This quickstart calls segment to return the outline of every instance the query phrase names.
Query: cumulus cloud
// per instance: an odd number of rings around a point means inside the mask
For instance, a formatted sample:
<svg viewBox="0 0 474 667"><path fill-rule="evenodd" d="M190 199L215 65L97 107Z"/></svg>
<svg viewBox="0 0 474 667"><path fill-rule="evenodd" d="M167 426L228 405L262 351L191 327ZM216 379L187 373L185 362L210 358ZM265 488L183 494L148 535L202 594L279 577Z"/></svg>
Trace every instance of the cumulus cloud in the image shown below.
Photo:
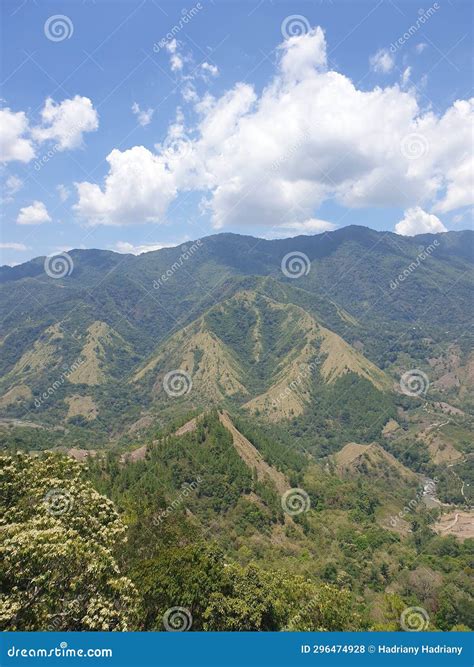
<svg viewBox="0 0 474 667"><path fill-rule="evenodd" d="M132 111L137 117L139 124L143 127L147 126L151 121L154 113L153 109L149 108L145 110L140 109L139 103L134 102L132 106Z"/></svg>
<svg viewBox="0 0 474 667"><path fill-rule="evenodd" d="M73 149L82 146L83 133L98 130L98 115L89 98L77 95L73 98L65 100L57 105L51 97L47 99L41 112L42 124L32 129L32 136L36 141L55 140L59 150Z"/></svg>
<svg viewBox="0 0 474 667"><path fill-rule="evenodd" d="M109 170L103 191L98 185L86 182L76 184L80 202L75 206L75 210L83 217L93 224L103 224L118 225L160 221L170 203L176 195L176 183L173 175L167 168L165 159L152 153L143 146L136 146L123 152L115 148L108 156Z"/></svg>
<svg viewBox="0 0 474 667"><path fill-rule="evenodd" d="M21 208L17 218L17 223L21 225L25 225L40 224L46 222L50 222L51 218L48 213L46 206L42 201L35 200L30 206Z"/></svg>
<svg viewBox="0 0 474 667"><path fill-rule="evenodd" d="M470 206L473 202L473 189L474 159L472 155L466 155L464 160L447 168L446 173L448 183L445 195L443 199L435 204L434 210L443 213L460 208L464 206Z"/></svg>
<svg viewBox="0 0 474 667"><path fill-rule="evenodd" d="M298 36L294 36L286 40L280 47L282 55L280 63L280 70L285 78L292 81L296 81L303 80L312 75L316 69L325 67L327 59L326 52L326 41L322 30L319 26L305 34Z"/></svg>
<svg viewBox="0 0 474 667"><path fill-rule="evenodd" d="M393 69L394 65L394 58L387 49L381 49L374 54L374 55L370 57L369 61L372 70L378 73L388 73Z"/></svg>
<svg viewBox="0 0 474 667"><path fill-rule="evenodd" d="M198 119L189 127L181 110L165 141L155 146L155 153L140 145L125 151L114 150L108 158L110 168L103 187L90 183L77 183L79 199L75 210L90 221L111 224L158 222L164 219L167 207L178 193L193 191L202 193L201 208L210 213L214 227L252 225L287 228L291 225L308 225L323 201L331 199L347 207L397 207L408 209L418 206L439 206L443 213L471 200L473 188L467 187L471 172L465 166L469 151L474 100L458 100L442 115L420 109L414 89L401 90L399 85L360 90L348 77L327 68L325 37L320 27L305 34L286 39L280 47L275 74L259 95L251 84L239 83L219 97L206 93L199 97L195 90L189 101Z"/></svg>
<svg viewBox="0 0 474 667"><path fill-rule="evenodd" d="M3 164L13 161L28 162L35 156L35 150L30 138L26 136L29 131L29 123L26 115L23 111L15 112L7 108L0 109L0 162Z"/></svg>
<svg viewBox="0 0 474 667"><path fill-rule="evenodd" d="M404 218L395 225L395 230L398 234L408 236L413 236L418 234L446 232L446 228L438 217L423 210L421 207L417 206L409 209L404 212Z"/></svg>
<svg viewBox="0 0 474 667"><path fill-rule="evenodd" d="M45 141L52 140L56 142L57 147L60 151L79 147L82 143L83 133L98 129L98 115L92 104L91 100L85 97L76 96L57 104L48 97L41 112L41 124L37 126L32 125L25 112L21 111L15 112L8 108L0 109L0 162L4 164L14 161L27 163L35 157L37 145Z"/></svg>

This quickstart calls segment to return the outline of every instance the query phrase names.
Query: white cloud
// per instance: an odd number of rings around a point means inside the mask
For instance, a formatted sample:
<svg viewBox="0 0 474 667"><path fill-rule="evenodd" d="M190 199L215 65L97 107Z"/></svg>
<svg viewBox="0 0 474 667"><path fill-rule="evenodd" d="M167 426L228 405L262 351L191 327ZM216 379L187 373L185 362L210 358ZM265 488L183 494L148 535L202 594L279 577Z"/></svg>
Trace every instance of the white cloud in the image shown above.
<svg viewBox="0 0 474 667"><path fill-rule="evenodd" d="M76 184L80 202L73 208L82 216L94 224L120 225L125 224L140 224L146 222L159 222L163 217L167 207L177 194L174 176L166 167L165 159L155 155L143 146L136 146L123 152L115 149L108 155L109 173L106 178L103 192L98 185L86 182Z"/></svg>
<svg viewBox="0 0 474 667"><path fill-rule="evenodd" d="M46 222L50 222L51 220L45 205L43 202L36 200L29 206L21 208L17 219L17 223L22 225L39 224Z"/></svg>
<svg viewBox="0 0 474 667"><path fill-rule="evenodd" d="M146 110L141 110L138 103L134 102L132 106L132 111L137 117L139 124L143 127L147 126L151 121L154 113L153 109L149 108Z"/></svg>
<svg viewBox="0 0 474 667"><path fill-rule="evenodd" d="M193 84L188 81L181 89L181 94L185 102L191 103L189 102L195 103L199 101L199 97Z"/></svg>
<svg viewBox="0 0 474 667"><path fill-rule="evenodd" d="M11 196L17 193L23 186L23 182L20 178L15 175L12 175L7 178L6 183L6 190L8 195Z"/></svg>
<svg viewBox="0 0 474 667"><path fill-rule="evenodd" d="M435 204L434 210L438 212L445 213L474 203L473 187L474 165L474 159L472 155L466 155L465 159L461 162L447 169L446 175L448 182L446 193L443 199Z"/></svg>
<svg viewBox="0 0 474 667"><path fill-rule="evenodd" d="M9 203L14 200L14 195L22 188L24 184L22 180L15 175L11 175L7 177L3 186L0 198L0 205Z"/></svg>
<svg viewBox="0 0 474 667"><path fill-rule="evenodd" d="M331 231L337 228L337 225L331 222L320 219L312 218L302 222L298 222L288 223L283 226L283 229L294 231L300 234L314 234L326 231Z"/></svg>
<svg viewBox="0 0 474 667"><path fill-rule="evenodd" d="M446 228L437 216L425 212L421 207L417 206L409 209L405 211L403 219L396 224L395 230L398 234L408 236L413 236L418 234L446 232Z"/></svg>
<svg viewBox="0 0 474 667"><path fill-rule="evenodd" d="M279 47L282 54L280 65L281 72L285 78L294 81L299 81L304 79L313 74L315 69L324 68L327 60L326 51L326 41L322 30L319 26L309 32L300 36L295 36L288 39Z"/></svg>
<svg viewBox="0 0 474 667"><path fill-rule="evenodd" d="M370 57L369 61L372 70L379 73L388 73L393 69L394 65L394 60L390 52L386 49L381 49L374 54L374 55Z"/></svg>
<svg viewBox="0 0 474 667"><path fill-rule="evenodd" d="M203 71L208 73L212 76L217 76L219 73L218 67L213 64L206 62L205 62L201 64L201 68Z"/></svg>
<svg viewBox="0 0 474 667"><path fill-rule="evenodd" d="M420 43L415 46L416 53L420 54L427 48L427 44L425 43Z"/></svg>
<svg viewBox="0 0 474 667"><path fill-rule="evenodd" d="M9 242L5 242L7 243L0 243L0 249L10 249L20 251L25 251L29 249L27 246L21 243Z"/></svg>
<svg viewBox="0 0 474 667"><path fill-rule="evenodd" d="M412 69L409 65L408 67L406 67L402 74L401 81L401 83L402 87L406 87L406 86L409 82L411 75Z"/></svg>
<svg viewBox="0 0 474 667"><path fill-rule="evenodd" d="M7 108L0 109L0 162L4 164L12 161L29 162L35 155L35 151L31 140L25 136L29 131L29 123L26 114L22 111L18 112L14 112Z"/></svg>
<svg viewBox="0 0 474 667"><path fill-rule="evenodd" d="M83 133L98 129L98 115L89 98L77 96L57 104L48 97L41 112L41 125L33 127L24 111L15 112L7 108L0 109L0 162L4 164L12 161L29 162L36 156L36 145L48 140L55 140L58 150L65 150L79 147L82 143Z"/></svg>
<svg viewBox="0 0 474 667"><path fill-rule="evenodd" d="M156 154L140 145L125 151L114 150L108 157L110 168L103 187L90 183L77 184L79 199L75 209L88 221L106 224L124 224L163 221L168 206L178 193L192 191L201 192L204 209L210 212L214 227L252 225L287 228L292 224L302 225L313 219L322 202L331 199L347 207L372 207L395 206L405 209L439 205L443 211L453 210L471 197L472 188L468 188L470 174L465 165L471 140L471 129L474 101L457 101L442 115L420 109L414 89L403 90L397 85L360 91L347 76L327 69L325 36L319 27L304 35L290 38L280 45L276 74L259 95L249 83L238 83L219 98L206 93L196 101L196 90L190 101L199 120L190 128L179 109L176 122L170 126L166 140L155 146Z"/></svg>
<svg viewBox="0 0 474 667"><path fill-rule="evenodd" d="M71 193L69 189L64 185L60 184L56 186L56 188L61 202L65 202L69 197Z"/></svg>
<svg viewBox="0 0 474 667"><path fill-rule="evenodd" d="M138 255L143 253L150 252L158 250L169 247L174 247L174 244L170 243L166 244L154 243L149 243L137 245L134 245L128 242L122 241L118 241L113 248L116 252L123 253Z"/></svg>
<svg viewBox="0 0 474 667"><path fill-rule="evenodd" d="M53 139L57 144L59 150L73 149L82 146L83 133L98 130L98 115L89 98L77 95L56 105L53 99L48 97L41 112L42 125L32 129L32 135L34 139L40 142Z"/></svg>
<svg viewBox="0 0 474 667"><path fill-rule="evenodd" d="M173 39L166 43L165 49L171 54L170 59L170 64L171 70L175 72L182 70L184 65L184 61L182 57L178 52L178 43L176 39Z"/></svg>

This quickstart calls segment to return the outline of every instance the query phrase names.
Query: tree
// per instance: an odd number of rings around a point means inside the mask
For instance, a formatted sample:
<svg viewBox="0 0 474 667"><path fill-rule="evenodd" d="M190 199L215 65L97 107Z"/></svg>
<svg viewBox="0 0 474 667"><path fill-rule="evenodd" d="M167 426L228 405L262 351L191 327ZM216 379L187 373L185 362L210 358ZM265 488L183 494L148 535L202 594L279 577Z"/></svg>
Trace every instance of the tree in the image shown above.
<svg viewBox="0 0 474 667"><path fill-rule="evenodd" d="M2 593L0 597L0 627L4 630L127 630L133 625L137 611L137 593L130 580L122 576L112 553L113 546L124 539L125 529L111 501L97 493L90 484L81 479L82 466L74 460L52 454L46 454L40 457L19 454L0 457L0 483L2 490L0 510L0 557L4 564L0 579Z"/></svg>
<svg viewBox="0 0 474 667"><path fill-rule="evenodd" d="M193 620L193 630L202 630L203 614L212 593L221 587L224 565L222 553L215 547L201 544L186 544L162 549L159 555L141 562L137 562L131 572L132 579L141 592L144 615L144 630L163 630L163 614L170 608L180 606L189 610Z"/></svg>
<svg viewBox="0 0 474 667"><path fill-rule="evenodd" d="M226 567L222 591L211 594L205 616L204 630L240 631L277 630L329 631L354 629L360 625L360 618L353 610L350 592L330 585L317 585L299 575L291 576L280 571L262 571L253 563L245 568L234 565Z"/></svg>
<svg viewBox="0 0 474 667"><path fill-rule="evenodd" d="M340 589L330 584L319 585L307 583L306 600L299 608L297 615L291 619L288 626L288 630L309 631L346 631L360 629L361 620L358 614L354 611L351 594L347 589Z"/></svg>
<svg viewBox="0 0 474 667"><path fill-rule="evenodd" d="M211 594L208 605L204 613L204 630L236 631L279 630L279 621L277 608L278 598L275 591L257 567L253 565L243 568L235 565L231 565L226 568L222 589Z"/></svg>

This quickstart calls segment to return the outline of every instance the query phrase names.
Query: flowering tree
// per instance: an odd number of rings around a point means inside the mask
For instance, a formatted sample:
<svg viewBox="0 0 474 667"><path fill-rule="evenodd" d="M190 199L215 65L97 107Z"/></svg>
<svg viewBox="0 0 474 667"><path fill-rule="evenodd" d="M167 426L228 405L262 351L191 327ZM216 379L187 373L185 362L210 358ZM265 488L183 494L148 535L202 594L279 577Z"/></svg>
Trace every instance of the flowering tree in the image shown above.
<svg viewBox="0 0 474 667"><path fill-rule="evenodd" d="M81 476L82 469L79 463L63 456L47 454L40 457L19 454L0 457L0 558L4 564L0 576L0 628L11 630L130 630L137 614L137 593L131 581L121 575L113 554L114 545L125 540L125 529L111 501L99 494Z"/></svg>

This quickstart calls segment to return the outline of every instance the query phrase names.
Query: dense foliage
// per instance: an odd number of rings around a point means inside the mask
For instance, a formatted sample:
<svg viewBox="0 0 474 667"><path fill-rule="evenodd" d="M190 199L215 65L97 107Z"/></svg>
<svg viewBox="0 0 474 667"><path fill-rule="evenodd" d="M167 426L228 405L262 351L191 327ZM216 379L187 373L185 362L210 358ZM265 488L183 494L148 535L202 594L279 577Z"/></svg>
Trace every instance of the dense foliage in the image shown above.
<svg viewBox="0 0 474 667"><path fill-rule="evenodd" d="M267 241L226 234L207 238L189 261L188 271L177 271L157 289L153 281L174 264L182 251L177 247L133 257L102 251L73 251L74 271L67 282L46 280L39 260L0 270L0 301L5 310L0 387L1 490L0 523L1 588L0 621L2 629L167 630L168 616L176 608L192 630L400 630L405 609L422 607L433 630L474 628L471 533L437 524L443 513L469 514L474 486L472 467L472 340L468 331L470 313L471 233L440 234L437 250L394 289L390 285L433 237L397 237L351 226L327 235ZM311 270L298 281L288 280L280 269L282 256L296 249L311 259ZM186 365L195 387L177 398L164 390L163 375ZM428 387L415 397L402 391L399 378L411 369L426 375ZM282 501L283 489L304 491L305 510L291 515ZM244 440L245 457L221 419L225 409ZM427 479L435 480L435 494L429 503L423 488ZM283 419L265 403L288 407ZM192 428L176 433L191 418L198 418ZM75 378L70 374L79 360L83 367ZM84 457L86 464L78 464L70 456ZM323 369L332 352L329 374ZM248 406L262 396L255 410Z"/></svg>
<svg viewBox="0 0 474 667"><path fill-rule="evenodd" d="M19 454L15 457L1 457L1 536L0 552L3 568L0 577L2 593L0 600L0 621L3 629L40 630L84 629L123 630L129 629L135 618L137 593L130 580L120 573L113 552L124 538L125 529L111 501L97 493L90 484L82 479L80 466L67 458L53 455L45 455L37 458Z"/></svg>

